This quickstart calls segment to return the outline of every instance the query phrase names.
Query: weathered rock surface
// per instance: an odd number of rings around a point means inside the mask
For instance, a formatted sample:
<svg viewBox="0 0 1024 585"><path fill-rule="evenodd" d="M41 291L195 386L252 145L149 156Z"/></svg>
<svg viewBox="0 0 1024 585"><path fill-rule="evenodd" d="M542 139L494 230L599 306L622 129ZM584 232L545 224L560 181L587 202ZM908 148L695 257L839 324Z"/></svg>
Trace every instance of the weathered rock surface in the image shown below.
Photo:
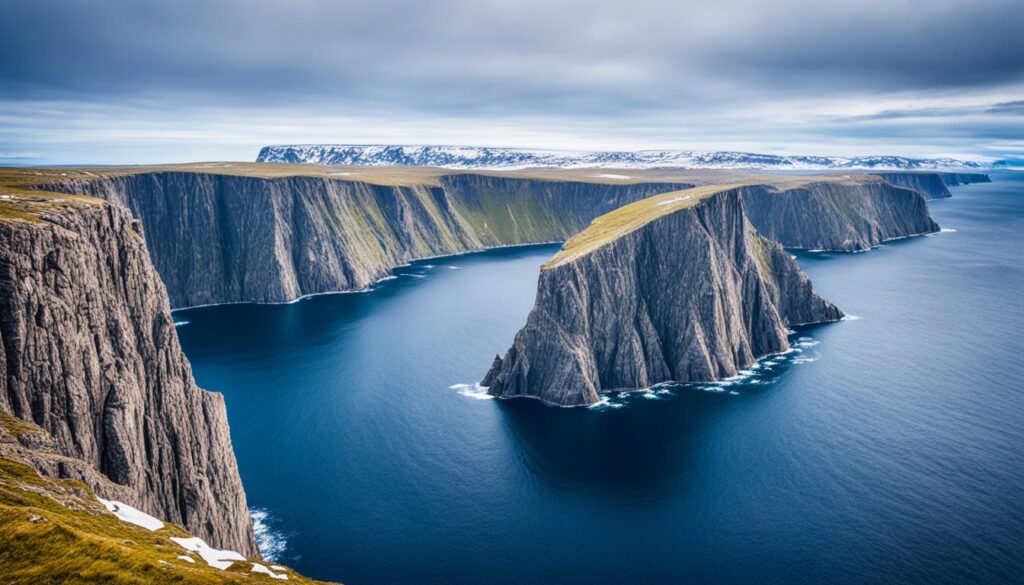
<svg viewBox="0 0 1024 585"><path fill-rule="evenodd" d="M918 192L927 199L947 198L953 196L947 187L947 183L942 173L934 172L894 172L890 173L875 173L890 184L899 187L911 189Z"/></svg>
<svg viewBox="0 0 1024 585"><path fill-rule="evenodd" d="M982 173L947 172L940 173L944 182L948 186L959 186L971 184L992 182L988 174Z"/></svg>
<svg viewBox="0 0 1024 585"><path fill-rule="evenodd" d="M49 434L53 449L69 460L34 461L40 470L87 481L102 496L118 499L186 528L214 545L258 557L245 498L231 446L223 397L197 388L177 339L164 286L152 266L137 221L119 207L95 200L44 213L38 221L0 217L0 410L37 425ZM72 460L82 461L120 487L112 488Z"/></svg>
<svg viewBox="0 0 1024 585"><path fill-rule="evenodd" d="M438 185L384 186L358 181L301 176L270 179L194 172L150 172L47 185L46 189L97 196L128 207L143 223L151 256L167 288L173 308L229 302L284 302L312 293L363 289L389 273L390 269L415 259L478 250L496 246L562 241L582 230L595 217L623 205L654 194L691 187L684 183L605 184L460 174L442 176Z"/></svg>
<svg viewBox="0 0 1024 585"><path fill-rule="evenodd" d="M729 188L696 195L666 194L625 207L596 220L590 228L568 242L561 253L541 269L535 306L505 357L497 357L482 383L498 397L533 397L558 406L595 404L603 390L644 388L663 381L709 381L733 375L762 356L788 349L787 330L794 325L833 321L843 317L839 309L818 296L791 256L779 245L759 235L744 212L745 189ZM689 198L705 197L690 206Z"/></svg>
<svg viewBox="0 0 1024 585"><path fill-rule="evenodd" d="M927 199L947 198L952 196L949 187L978 183L984 183L991 182L990 177L984 173L936 172L892 172L888 173L874 173L891 184L897 186L909 188L919 192Z"/></svg>
<svg viewBox="0 0 1024 585"><path fill-rule="evenodd" d="M752 185L741 190L747 216L760 233L788 248L811 250L863 251L889 240L936 232L940 229L930 216L926 201L918 191L894 186L888 182L861 176L855 180L833 180L813 181L801 186L782 189L769 185ZM914 174L918 177L929 177L945 190L936 174Z"/></svg>

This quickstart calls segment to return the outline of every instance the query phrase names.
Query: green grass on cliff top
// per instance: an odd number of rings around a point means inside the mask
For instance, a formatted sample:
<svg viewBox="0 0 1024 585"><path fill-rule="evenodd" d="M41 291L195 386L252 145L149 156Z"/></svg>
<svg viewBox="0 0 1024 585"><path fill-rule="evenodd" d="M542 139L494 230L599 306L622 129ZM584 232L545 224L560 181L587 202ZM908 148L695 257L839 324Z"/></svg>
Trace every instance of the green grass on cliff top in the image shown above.
<svg viewBox="0 0 1024 585"><path fill-rule="evenodd" d="M775 175L768 180L752 181L719 185L708 185L656 195L624 206L594 219L585 230L568 240L554 257L543 265L541 269L550 269L572 261L593 251L661 217L692 207L718 193L747 186L764 185L780 192L801 188L815 182L829 182L842 183L881 182L880 178L868 175L838 175L818 177Z"/></svg>
<svg viewBox="0 0 1024 585"><path fill-rule="evenodd" d="M223 571L210 567L197 555L190 553L168 538L191 536L180 527L167 523L158 531L151 531L122 521L105 509L86 485L76 481L45 478L21 461L0 457L0 583L7 585L49 585L110 584L114 585L173 584L253 584L282 582L263 574L251 573L251 563L239 561ZM38 427L5 414L0 419L0 438L10 441L24 432L44 432ZM319 584L287 569L288 582L302 585ZM191 557L195 563L182 560L181 556Z"/></svg>

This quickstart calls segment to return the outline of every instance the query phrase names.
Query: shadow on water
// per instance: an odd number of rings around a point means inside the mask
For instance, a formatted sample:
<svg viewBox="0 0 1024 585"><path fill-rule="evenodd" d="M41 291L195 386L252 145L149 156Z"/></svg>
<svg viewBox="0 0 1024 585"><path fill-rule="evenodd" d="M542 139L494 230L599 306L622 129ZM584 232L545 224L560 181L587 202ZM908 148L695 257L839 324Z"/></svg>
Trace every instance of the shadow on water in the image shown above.
<svg viewBox="0 0 1024 585"><path fill-rule="evenodd" d="M792 368L815 359L817 336L838 322L800 327L791 337L792 349L789 353L765 357L735 380L716 383L665 383L646 390L605 394L613 406L558 408L530 399L497 400L506 439L515 447L520 462L537 479L555 489L578 489L611 499L626 500L648 500L687 490L687 480L699 471L698 452L707 448L708 427L732 411L743 408L744 401L763 399L773 392L786 390L785 379Z"/></svg>

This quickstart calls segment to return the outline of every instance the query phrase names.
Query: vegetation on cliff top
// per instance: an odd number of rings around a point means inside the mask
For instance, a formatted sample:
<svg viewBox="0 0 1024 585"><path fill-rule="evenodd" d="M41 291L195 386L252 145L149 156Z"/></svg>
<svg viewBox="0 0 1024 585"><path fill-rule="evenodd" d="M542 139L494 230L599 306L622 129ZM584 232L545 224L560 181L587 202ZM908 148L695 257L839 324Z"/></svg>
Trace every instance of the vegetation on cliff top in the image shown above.
<svg viewBox="0 0 1024 585"><path fill-rule="evenodd" d="M706 185L684 190L665 193L637 201L614 210L593 220L587 228L567 241L559 252L548 262L543 265L542 269L550 269L566 263L591 252L661 217L692 207L714 195L754 185L762 185L781 192L803 187L815 181L830 182L881 182L880 178L867 175L836 175L812 178L804 176L773 176L770 181L750 181L731 184Z"/></svg>
<svg viewBox="0 0 1024 585"><path fill-rule="evenodd" d="M190 537L181 527L165 523L163 528L153 532L123 521L107 511L87 486L81 482L43 477L25 463L0 456L0 571L4 585L81 584L245 584L277 582L267 575L252 572L252 561L238 561L226 570L215 569L171 540L170 537ZM45 433L42 429L5 413L0 413L0 437L9 442L27 433ZM275 570L287 575L289 583L310 584L317 583L289 570Z"/></svg>

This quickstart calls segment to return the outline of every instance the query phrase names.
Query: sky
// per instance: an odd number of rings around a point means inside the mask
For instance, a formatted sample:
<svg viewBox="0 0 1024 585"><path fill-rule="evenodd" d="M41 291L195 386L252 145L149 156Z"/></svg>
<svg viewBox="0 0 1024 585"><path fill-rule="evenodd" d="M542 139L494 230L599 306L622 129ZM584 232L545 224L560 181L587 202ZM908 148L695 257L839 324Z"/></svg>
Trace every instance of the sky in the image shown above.
<svg viewBox="0 0 1024 585"><path fill-rule="evenodd" d="M1019 0L390 0L0 0L0 164L121 164L254 159L263 145L326 143L389 144L443 144L603 150L667 149L736 150L778 154L946 156L977 160L1024 158L1024 13Z"/></svg>

